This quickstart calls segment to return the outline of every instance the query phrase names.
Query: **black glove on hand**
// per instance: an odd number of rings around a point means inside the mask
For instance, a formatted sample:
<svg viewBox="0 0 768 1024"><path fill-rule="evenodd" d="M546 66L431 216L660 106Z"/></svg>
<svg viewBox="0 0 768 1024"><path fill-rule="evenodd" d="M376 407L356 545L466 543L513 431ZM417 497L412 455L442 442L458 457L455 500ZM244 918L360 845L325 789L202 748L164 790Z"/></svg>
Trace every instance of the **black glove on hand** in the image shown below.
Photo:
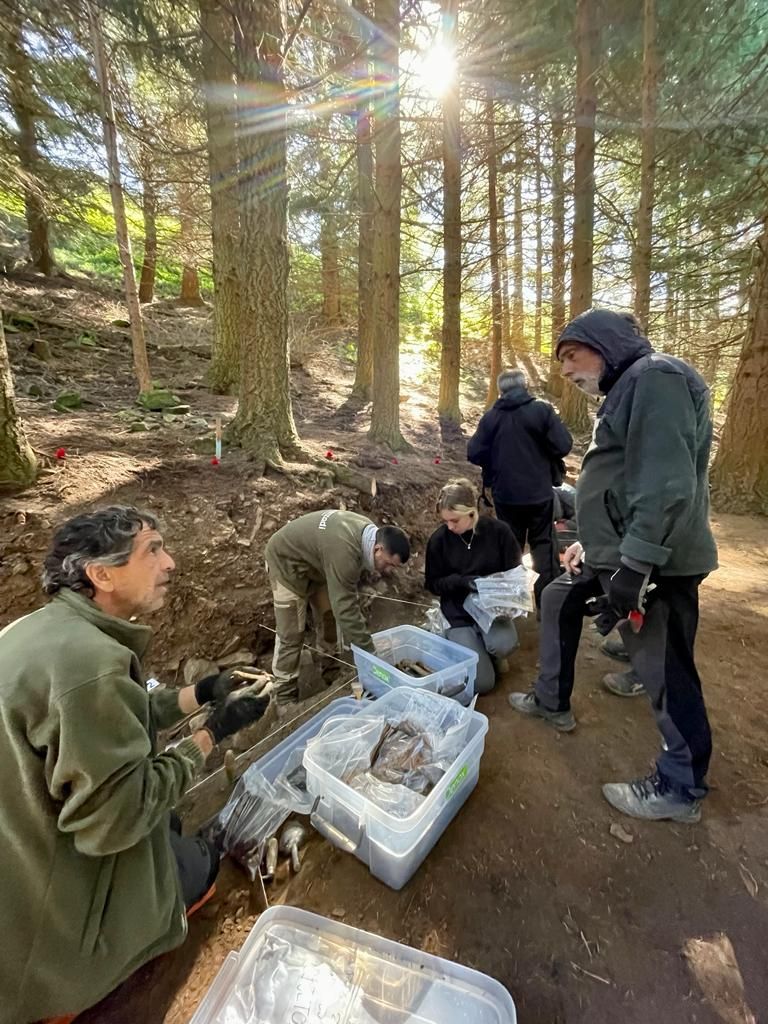
<svg viewBox="0 0 768 1024"><path fill-rule="evenodd" d="M270 702L270 695L254 695L248 694L241 696L232 696L214 707L203 727L209 732L215 745L243 728L259 720L264 714Z"/></svg>
<svg viewBox="0 0 768 1024"><path fill-rule="evenodd" d="M650 576L623 565L610 577L607 594L610 605L625 619L631 611L645 612L645 596Z"/></svg>
<svg viewBox="0 0 768 1024"><path fill-rule="evenodd" d="M587 617L592 617L602 615L609 610L610 604L608 596L604 595L588 600L585 605L585 613Z"/></svg>
<svg viewBox="0 0 768 1024"><path fill-rule="evenodd" d="M474 578L469 576L465 576L457 573L453 573L444 578L444 586L449 592L454 593L464 591L477 592L477 587Z"/></svg>
<svg viewBox="0 0 768 1024"><path fill-rule="evenodd" d="M222 702L233 691L249 684L249 680L235 677L236 670L230 669L205 677L195 684L195 699L200 706L210 702ZM259 671L251 669L250 671Z"/></svg>

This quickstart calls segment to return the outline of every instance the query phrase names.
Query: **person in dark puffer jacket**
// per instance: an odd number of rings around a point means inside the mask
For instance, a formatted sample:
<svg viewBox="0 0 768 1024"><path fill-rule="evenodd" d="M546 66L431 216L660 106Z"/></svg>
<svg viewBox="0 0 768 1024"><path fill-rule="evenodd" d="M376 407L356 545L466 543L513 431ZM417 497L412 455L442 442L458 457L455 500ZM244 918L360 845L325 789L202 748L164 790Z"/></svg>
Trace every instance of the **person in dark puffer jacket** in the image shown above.
<svg viewBox="0 0 768 1024"><path fill-rule="evenodd" d="M551 405L534 397L528 390L525 374L518 370L508 370L500 374L497 381L500 397L481 419L475 433L468 443L468 460L483 468L483 486L490 487L497 516L510 526L522 550L528 542L534 569L539 575L533 590L538 608L542 590L559 574L559 560L554 532L554 507L553 484L562 482L560 471L561 460L571 451L572 437Z"/></svg>

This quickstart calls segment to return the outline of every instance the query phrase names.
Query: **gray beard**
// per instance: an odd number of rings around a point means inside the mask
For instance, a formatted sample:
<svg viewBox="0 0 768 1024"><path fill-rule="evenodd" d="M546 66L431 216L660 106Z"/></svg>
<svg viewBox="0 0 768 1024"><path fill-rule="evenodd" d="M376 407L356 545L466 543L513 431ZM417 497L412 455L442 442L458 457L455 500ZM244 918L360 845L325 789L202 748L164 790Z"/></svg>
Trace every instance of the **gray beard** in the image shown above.
<svg viewBox="0 0 768 1024"><path fill-rule="evenodd" d="M587 394L593 397L599 397L601 394L599 387L599 377L589 377L575 383L578 388Z"/></svg>

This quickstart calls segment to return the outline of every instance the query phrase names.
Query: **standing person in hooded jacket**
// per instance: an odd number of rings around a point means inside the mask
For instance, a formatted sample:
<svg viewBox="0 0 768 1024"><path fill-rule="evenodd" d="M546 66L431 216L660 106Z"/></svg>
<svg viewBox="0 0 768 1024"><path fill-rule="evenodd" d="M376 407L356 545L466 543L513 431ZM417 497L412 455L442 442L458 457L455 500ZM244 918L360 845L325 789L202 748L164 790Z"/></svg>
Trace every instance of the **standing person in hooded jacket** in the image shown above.
<svg viewBox="0 0 768 1024"><path fill-rule="evenodd" d="M564 732L577 725L570 708L575 659L585 612L607 603L621 620L619 628L633 666L650 698L664 745L653 773L646 778L603 786L604 797L618 810L633 817L694 822L700 819L700 802L707 792L706 776L711 754L710 728L694 658L699 584L717 565L717 553L709 522L708 464L712 434L708 387L698 373L681 359L655 352L632 317L598 309L577 316L561 333L556 351L564 376L591 395L606 395L597 415L592 443L584 458L577 486L577 522L579 539L565 554L566 574L553 582L543 593L539 675L530 693L512 693L508 699L515 711L543 719Z"/></svg>
<svg viewBox="0 0 768 1024"><path fill-rule="evenodd" d="M563 483L559 463L572 449L572 437L551 405L532 396L528 390L525 374L518 370L508 370L500 374L497 381L500 397L481 419L475 433L468 443L468 460L483 468L483 487L490 486L497 516L510 526L522 550L528 541L534 569L539 575L534 590L538 608L542 591L559 573L559 562L554 535L554 509L553 484Z"/></svg>

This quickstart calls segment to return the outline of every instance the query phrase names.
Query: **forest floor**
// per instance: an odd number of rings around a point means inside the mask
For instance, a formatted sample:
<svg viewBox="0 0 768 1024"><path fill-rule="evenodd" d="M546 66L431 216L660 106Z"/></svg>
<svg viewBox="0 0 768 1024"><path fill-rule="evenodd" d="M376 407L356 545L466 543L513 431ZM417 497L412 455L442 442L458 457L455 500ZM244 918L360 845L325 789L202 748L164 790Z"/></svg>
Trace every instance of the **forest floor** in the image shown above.
<svg viewBox="0 0 768 1024"><path fill-rule="evenodd" d="M586 628L578 663L575 733L564 736L514 714L505 701L510 690L526 688L536 675L537 624L525 621L510 671L478 707L491 721L477 789L422 866L400 893L385 888L358 861L313 837L297 877L281 874L271 888L270 903L303 907L477 968L504 983L516 1002L521 1024L723 1024L768 1021L768 693L768 609L766 520L717 514L714 519L722 567L704 583L697 655L715 736L710 793L699 826L622 822L622 836L610 832L619 818L600 797L600 783L644 774L659 741L646 700L620 700L601 689L600 678L616 666L599 653L595 635ZM46 472L37 488L0 505L0 626L40 604L39 567L54 522L105 501L135 502L161 513L167 545L178 562L171 599L152 621L157 636L146 669L168 684L181 682L189 657L221 658L242 647L266 665L271 645L271 601L263 570L263 543L280 524L308 510L343 504L403 525L414 538L415 558L384 595L420 603L424 543L434 525L433 504L438 488L449 476L468 473L461 438L445 445L435 425L435 371L407 353L403 361L403 430L414 450L393 458L366 444L367 413L339 413L351 382L338 335L326 335L293 378L294 409L301 438L321 456L327 450L376 481L378 494L335 485L322 471L260 475L242 453L226 451L221 466L212 466L210 426L215 415L232 416L235 402L205 388L211 310L184 310L159 302L147 311L153 373L191 407L191 414L144 432L129 430L134 390L126 331L110 322L124 314L113 294L90 286L45 287L33 281L0 279L0 291L21 412ZM190 937L180 949L147 965L105 1001L79 1017L77 1024L186 1024L229 951L240 947L261 908L244 875L228 862L222 871L216 899L190 921ZM421 608L373 599L370 612L377 626L420 619ZM77 411L57 413L52 402L62 390L77 390L89 403ZM482 409L483 390L466 387L463 404L470 429ZM37 337L49 342L53 357L42 361L28 350ZM12 312L34 315L36 327L13 319Z"/></svg>

